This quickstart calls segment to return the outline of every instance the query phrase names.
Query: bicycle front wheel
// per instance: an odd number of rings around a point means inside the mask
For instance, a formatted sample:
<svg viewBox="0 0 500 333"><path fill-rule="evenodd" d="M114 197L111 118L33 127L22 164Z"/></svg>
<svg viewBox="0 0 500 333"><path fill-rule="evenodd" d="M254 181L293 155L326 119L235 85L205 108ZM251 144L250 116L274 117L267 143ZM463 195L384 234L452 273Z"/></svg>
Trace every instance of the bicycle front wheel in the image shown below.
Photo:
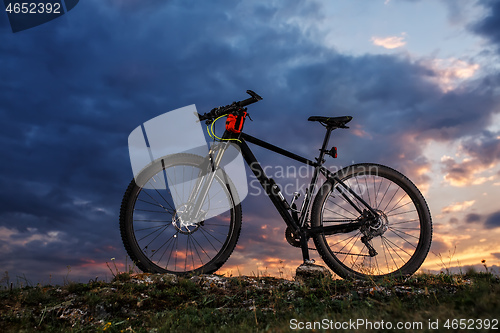
<svg viewBox="0 0 500 333"><path fill-rule="evenodd" d="M187 200L195 187L197 176L203 173L204 158L189 154L176 154L159 159L143 170L137 177L139 184L132 180L123 198L120 214L120 229L123 242L130 257L142 271L154 273L173 273L179 275L213 273L223 265L235 248L241 229L241 207L235 191L231 190L230 181L222 169L216 171L214 179L201 208L205 212L219 209L222 213L215 216L207 215L205 219L189 222L184 217L182 200ZM181 184L176 186L171 184Z"/></svg>
<svg viewBox="0 0 500 333"><path fill-rule="evenodd" d="M351 232L328 235L321 233L314 236L315 245L324 262L342 278L361 278L390 276L395 277L411 275L418 270L426 257L431 244L432 232L432 224L429 209L421 193L409 179L397 171L385 166L376 164L357 164L344 168L335 174L338 178L376 211L379 216L376 220ZM339 183L330 178L321 187L314 201L311 214L312 227L346 224L363 220L362 212L368 209Z"/></svg>

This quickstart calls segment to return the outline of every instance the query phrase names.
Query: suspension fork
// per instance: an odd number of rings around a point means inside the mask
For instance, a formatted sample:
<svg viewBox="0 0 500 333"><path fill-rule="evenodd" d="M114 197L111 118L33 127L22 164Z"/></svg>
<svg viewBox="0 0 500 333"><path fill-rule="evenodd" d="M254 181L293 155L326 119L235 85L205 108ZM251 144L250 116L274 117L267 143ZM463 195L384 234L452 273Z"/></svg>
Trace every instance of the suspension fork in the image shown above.
<svg viewBox="0 0 500 333"><path fill-rule="evenodd" d="M215 145L211 147L206 158L202 166L194 187L188 199L188 206L192 204L193 209L190 209L189 217L190 219L197 218L203 204L208 194L208 192L213 182L223 156L230 142L226 141L217 146L217 152L214 159L214 152L216 151L214 148Z"/></svg>

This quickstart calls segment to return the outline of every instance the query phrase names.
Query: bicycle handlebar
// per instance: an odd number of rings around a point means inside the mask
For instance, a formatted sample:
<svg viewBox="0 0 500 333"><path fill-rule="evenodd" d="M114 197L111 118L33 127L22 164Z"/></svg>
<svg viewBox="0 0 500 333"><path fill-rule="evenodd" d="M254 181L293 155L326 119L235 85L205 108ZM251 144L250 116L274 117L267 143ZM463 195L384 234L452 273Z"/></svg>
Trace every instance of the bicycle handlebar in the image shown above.
<svg viewBox="0 0 500 333"><path fill-rule="evenodd" d="M258 94L251 90L245 91L252 97L238 102L233 102L232 104L221 107L214 108L210 112L203 114L204 115L199 114L200 121L205 120L212 120L224 115L232 113L237 111L246 106L262 100L262 97L258 95Z"/></svg>
<svg viewBox="0 0 500 333"><path fill-rule="evenodd" d="M261 100L262 100L262 97L258 95L258 94L251 90L248 90L246 91L251 97L242 101L238 102L239 106L242 107L252 104Z"/></svg>

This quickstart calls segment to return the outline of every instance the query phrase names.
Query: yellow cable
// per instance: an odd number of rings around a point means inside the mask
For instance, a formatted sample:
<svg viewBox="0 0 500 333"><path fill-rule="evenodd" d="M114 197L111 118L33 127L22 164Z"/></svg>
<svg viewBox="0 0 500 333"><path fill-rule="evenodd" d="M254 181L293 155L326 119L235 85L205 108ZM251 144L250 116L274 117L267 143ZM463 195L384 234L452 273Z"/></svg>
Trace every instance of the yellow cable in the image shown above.
<svg viewBox="0 0 500 333"><path fill-rule="evenodd" d="M215 138L219 140L220 141L228 141L233 140L237 141L241 143L242 142L238 139L233 138L227 139L223 139L217 136L214 131L214 125L216 121L223 117L227 116L228 115L223 115L217 118L211 123L210 130L209 129L208 124L207 126L207 130L211 138L213 138L215 141ZM212 134L211 136L210 132L211 130Z"/></svg>
<svg viewBox="0 0 500 333"><path fill-rule="evenodd" d="M215 139L210 132L210 128L207 124L207 131L210 137L214 140L215 140Z"/></svg>

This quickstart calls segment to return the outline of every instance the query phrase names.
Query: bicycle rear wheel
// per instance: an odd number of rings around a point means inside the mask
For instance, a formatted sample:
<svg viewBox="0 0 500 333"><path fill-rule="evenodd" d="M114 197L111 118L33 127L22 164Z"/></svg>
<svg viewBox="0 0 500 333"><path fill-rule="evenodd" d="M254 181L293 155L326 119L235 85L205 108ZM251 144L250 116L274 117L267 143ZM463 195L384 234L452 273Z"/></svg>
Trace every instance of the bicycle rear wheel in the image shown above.
<svg viewBox="0 0 500 333"><path fill-rule="evenodd" d="M188 154L176 154L155 161L137 176L139 184L132 180L123 197L120 214L120 229L123 242L128 254L138 267L145 272L160 273L173 273L179 275L213 273L225 263L234 249L240 233L242 213L237 194L228 184L231 184L226 174L220 169L216 172L212 185L202 206L202 210L209 211L221 206L229 208L225 212L193 223L186 223L181 216L183 212L179 201L187 199L196 183L195 179L202 171L204 159L199 156ZM177 201L175 206L173 195ZM177 186L170 184L182 184Z"/></svg>
<svg viewBox="0 0 500 333"><path fill-rule="evenodd" d="M386 166L375 164L357 164L345 168L336 173L337 177L375 210L380 215L377 220L351 232L330 235L318 234L313 237L317 249L324 262L342 278L360 278L394 276L393 277L410 275L417 271L426 257L431 244L432 226L430 212L423 196L414 184L402 174ZM342 190L341 185L330 178L321 187L314 201L311 213L311 221L312 227L351 223L362 220L360 212L367 208L351 194ZM377 255L370 255L369 246L374 247ZM359 211L354 208L352 204L358 207ZM369 247L365 244L368 238Z"/></svg>

